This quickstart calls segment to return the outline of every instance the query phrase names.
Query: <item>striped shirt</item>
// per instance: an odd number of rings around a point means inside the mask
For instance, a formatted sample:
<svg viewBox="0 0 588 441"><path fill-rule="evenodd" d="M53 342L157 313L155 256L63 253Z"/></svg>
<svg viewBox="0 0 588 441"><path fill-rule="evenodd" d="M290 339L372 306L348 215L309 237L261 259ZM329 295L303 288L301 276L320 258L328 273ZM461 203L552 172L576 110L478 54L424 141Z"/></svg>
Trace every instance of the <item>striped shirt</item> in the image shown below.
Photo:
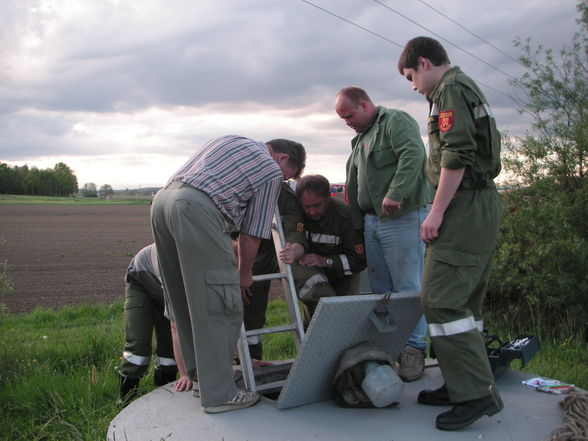
<svg viewBox="0 0 588 441"><path fill-rule="evenodd" d="M282 180L282 172L271 156L265 144L240 136L229 135L210 140L197 152L170 178L169 182L182 182L206 193L214 202L221 212L231 220L239 231L255 237L266 238L271 237L271 226Z"/></svg>

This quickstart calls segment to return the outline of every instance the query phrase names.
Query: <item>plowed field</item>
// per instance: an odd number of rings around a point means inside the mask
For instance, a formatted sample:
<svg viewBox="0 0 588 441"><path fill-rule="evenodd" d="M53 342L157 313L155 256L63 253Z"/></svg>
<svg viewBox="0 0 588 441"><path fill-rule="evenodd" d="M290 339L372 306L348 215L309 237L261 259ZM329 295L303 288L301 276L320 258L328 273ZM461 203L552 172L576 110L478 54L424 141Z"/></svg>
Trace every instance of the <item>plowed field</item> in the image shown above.
<svg viewBox="0 0 588 441"><path fill-rule="evenodd" d="M149 216L149 205L96 205L80 206L58 205L24 205L0 205L0 264L6 262L8 276L14 286L14 291L3 299L10 313L27 312L39 307L59 308L64 306L103 302L107 303L123 296L124 292L123 278L127 267L134 254L152 241Z"/></svg>
<svg viewBox="0 0 588 441"><path fill-rule="evenodd" d="M130 260L142 248L152 242L148 205L92 205L80 206L58 205L0 205L0 265L6 262L7 274L14 287L11 294L2 299L11 313L28 312L38 307L57 309L67 305L74 305L98 303L108 303L124 295L124 276ZM279 281L273 281L269 298L279 297L282 291Z"/></svg>

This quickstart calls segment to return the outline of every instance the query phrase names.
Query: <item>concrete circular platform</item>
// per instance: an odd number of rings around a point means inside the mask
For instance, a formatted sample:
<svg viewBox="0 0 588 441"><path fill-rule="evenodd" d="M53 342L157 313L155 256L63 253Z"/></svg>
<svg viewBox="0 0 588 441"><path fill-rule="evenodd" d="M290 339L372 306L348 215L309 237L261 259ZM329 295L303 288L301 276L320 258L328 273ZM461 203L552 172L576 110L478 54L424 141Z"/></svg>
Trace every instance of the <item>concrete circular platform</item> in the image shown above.
<svg viewBox="0 0 588 441"><path fill-rule="evenodd" d="M438 367L428 367L420 381L406 384L398 407L381 409L343 409L330 400L285 410L277 409L271 401L263 400L252 408L213 415L204 413L198 398L194 398L191 392L174 392L171 384L157 389L131 403L111 422L107 437L108 441L300 441L316 440L359 441L452 441L471 440L494 441L540 441L548 437L552 430L563 423L563 411L558 404L563 396L539 392L520 383L533 375L517 371L508 371L496 382L505 406L502 412L490 418L483 417L471 426L456 432L445 432L435 429L435 416L449 408L424 406L416 403L416 396L421 389L438 387L441 383L441 375Z"/></svg>

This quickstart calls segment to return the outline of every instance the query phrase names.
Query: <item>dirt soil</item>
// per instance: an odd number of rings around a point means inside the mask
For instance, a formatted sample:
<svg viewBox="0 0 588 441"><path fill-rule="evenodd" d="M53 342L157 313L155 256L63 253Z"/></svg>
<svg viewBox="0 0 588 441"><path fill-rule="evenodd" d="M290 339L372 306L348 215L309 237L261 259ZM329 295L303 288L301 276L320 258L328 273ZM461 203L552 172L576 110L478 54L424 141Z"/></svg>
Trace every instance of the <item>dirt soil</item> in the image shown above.
<svg viewBox="0 0 588 441"><path fill-rule="evenodd" d="M24 205L0 205L0 264L6 263L7 274L15 289L1 301L6 304L9 312L14 313L28 312L38 307L57 309L67 305L109 303L124 296L124 276L130 260L142 248L152 242L148 205L106 205L84 206L54 205ZM279 295L280 287L278 282L272 285L270 298Z"/></svg>

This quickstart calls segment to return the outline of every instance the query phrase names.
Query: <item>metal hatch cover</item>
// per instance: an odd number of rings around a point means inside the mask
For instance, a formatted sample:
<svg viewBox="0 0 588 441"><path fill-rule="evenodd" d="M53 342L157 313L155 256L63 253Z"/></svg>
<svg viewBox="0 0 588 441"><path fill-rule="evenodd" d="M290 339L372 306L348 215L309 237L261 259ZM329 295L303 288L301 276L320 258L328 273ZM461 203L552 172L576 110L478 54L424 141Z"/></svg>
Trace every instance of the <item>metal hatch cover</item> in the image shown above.
<svg viewBox="0 0 588 441"><path fill-rule="evenodd" d="M388 311L392 320L396 326L393 332L381 333L369 317L374 308L383 298L385 294L376 294L322 298L317 307L298 353L276 403L276 407L283 409L309 404L329 399L331 383L341 356L344 351L363 341L371 342L385 351L395 360L415 327L422 313L419 291L410 293L393 293L389 298Z"/></svg>

